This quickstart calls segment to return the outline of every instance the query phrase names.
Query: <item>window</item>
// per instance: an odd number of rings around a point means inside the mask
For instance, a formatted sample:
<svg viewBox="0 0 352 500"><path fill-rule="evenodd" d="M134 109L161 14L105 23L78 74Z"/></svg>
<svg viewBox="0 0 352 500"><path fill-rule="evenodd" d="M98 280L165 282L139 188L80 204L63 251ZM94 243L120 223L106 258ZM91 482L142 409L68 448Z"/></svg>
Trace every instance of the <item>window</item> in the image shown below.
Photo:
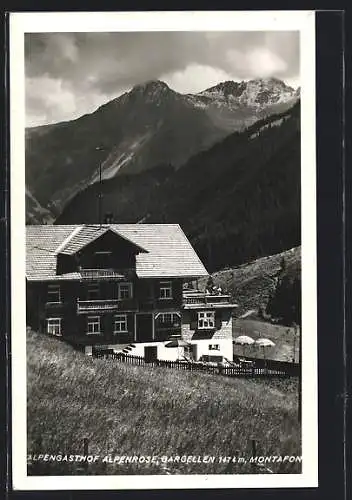
<svg viewBox="0 0 352 500"><path fill-rule="evenodd" d="M114 333L126 333L128 332L127 321L127 315L125 314L121 315L115 315L114 318Z"/></svg>
<svg viewBox="0 0 352 500"><path fill-rule="evenodd" d="M48 318L47 321L47 333L56 336L60 336L62 335L61 330L61 318Z"/></svg>
<svg viewBox="0 0 352 500"><path fill-rule="evenodd" d="M98 283L92 283L88 285L87 296L87 300L98 300L100 296L100 288Z"/></svg>
<svg viewBox="0 0 352 500"><path fill-rule="evenodd" d="M121 299L127 299L132 298L132 283L119 283L118 288L118 298Z"/></svg>
<svg viewBox="0 0 352 500"><path fill-rule="evenodd" d="M96 334L100 334L100 317L88 317L87 320L87 335Z"/></svg>
<svg viewBox="0 0 352 500"><path fill-rule="evenodd" d="M218 344L212 344L210 345L209 346L209 350L215 350L220 351L220 345Z"/></svg>
<svg viewBox="0 0 352 500"><path fill-rule="evenodd" d="M214 311L209 311L211 312L199 312L198 315L198 328L201 329L214 328L215 326L215 315Z"/></svg>
<svg viewBox="0 0 352 500"><path fill-rule="evenodd" d="M180 315L177 313L170 312L166 313L157 313L156 318L157 322L160 327L169 326L179 326L180 322Z"/></svg>
<svg viewBox="0 0 352 500"><path fill-rule="evenodd" d="M159 294L160 299L171 299L172 297L172 285L171 281L161 281L160 284L160 296Z"/></svg>
<svg viewBox="0 0 352 500"><path fill-rule="evenodd" d="M60 303L61 301L60 285L54 285L50 284L52 285L48 285L47 298L47 302L50 303Z"/></svg>

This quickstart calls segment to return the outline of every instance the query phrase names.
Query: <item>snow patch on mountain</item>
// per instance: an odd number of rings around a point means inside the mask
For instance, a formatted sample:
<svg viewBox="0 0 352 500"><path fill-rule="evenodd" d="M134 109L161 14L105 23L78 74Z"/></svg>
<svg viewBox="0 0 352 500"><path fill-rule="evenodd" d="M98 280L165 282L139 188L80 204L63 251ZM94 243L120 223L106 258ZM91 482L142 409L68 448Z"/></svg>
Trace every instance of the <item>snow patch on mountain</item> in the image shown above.
<svg viewBox="0 0 352 500"><path fill-rule="evenodd" d="M283 123L289 119L289 116L285 116L276 120L271 121L271 122L264 125L258 130L255 133L251 134L250 139L253 139L257 137L265 130L269 128L278 127L282 125Z"/></svg>
<svg viewBox="0 0 352 500"><path fill-rule="evenodd" d="M51 224L54 219L53 214L47 209L41 206L38 201L26 186L25 192L26 198L26 216L27 222L30 222L32 224Z"/></svg>
<svg viewBox="0 0 352 500"><path fill-rule="evenodd" d="M136 138L130 142L126 141L120 145L113 148L106 159L101 163L101 176L102 180L113 178L125 165L132 161L134 157L148 140L153 136L153 131L150 131ZM100 180L100 176L99 167L93 175L89 183L91 184Z"/></svg>
<svg viewBox="0 0 352 500"><path fill-rule="evenodd" d="M260 79L238 82L230 81L222 82L215 86L205 90L197 94L188 94L187 97L192 104L203 109L211 106L220 108L225 107L234 111L241 107L248 107L258 111L274 104L283 103L297 96L297 91L276 78L269 78L267 79Z"/></svg>

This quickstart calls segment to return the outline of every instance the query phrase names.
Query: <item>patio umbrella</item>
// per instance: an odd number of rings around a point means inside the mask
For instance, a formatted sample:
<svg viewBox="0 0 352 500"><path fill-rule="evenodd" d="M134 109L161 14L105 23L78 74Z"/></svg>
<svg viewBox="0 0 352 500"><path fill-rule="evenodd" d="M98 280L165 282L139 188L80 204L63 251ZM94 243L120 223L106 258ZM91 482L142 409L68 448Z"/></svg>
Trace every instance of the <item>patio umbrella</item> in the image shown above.
<svg viewBox="0 0 352 500"><path fill-rule="evenodd" d="M275 344L272 340L265 338L260 338L255 341L255 344L259 346L259 347L263 347L263 348L264 360L265 358L265 348L267 347L271 347L275 346Z"/></svg>
<svg viewBox="0 0 352 500"><path fill-rule="evenodd" d="M254 344L254 339L246 335L241 335L237 337L234 340L235 343L243 346L243 354L244 352L244 346Z"/></svg>
<svg viewBox="0 0 352 500"><path fill-rule="evenodd" d="M176 347L185 347L190 345L192 345L188 343L181 339L175 339L165 344L165 347L169 348Z"/></svg>
<svg viewBox="0 0 352 500"><path fill-rule="evenodd" d="M180 358L180 353L179 348L182 347L186 347L191 345L192 344L188 343L182 339L181 339L177 338L179 339L174 339L167 343L165 345L166 348L174 348L176 347L178 349L177 354L178 358Z"/></svg>

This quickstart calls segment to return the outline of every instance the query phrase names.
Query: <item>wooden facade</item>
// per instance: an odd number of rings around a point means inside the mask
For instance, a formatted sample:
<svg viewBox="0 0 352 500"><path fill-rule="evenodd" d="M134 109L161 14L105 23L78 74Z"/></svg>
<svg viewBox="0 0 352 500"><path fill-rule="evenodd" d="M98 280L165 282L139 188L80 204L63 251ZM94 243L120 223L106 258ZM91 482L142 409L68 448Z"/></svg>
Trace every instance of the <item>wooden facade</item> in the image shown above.
<svg viewBox="0 0 352 500"><path fill-rule="evenodd" d="M155 340L165 340L172 335L181 334L182 280L178 279L168 280L147 279L142 280L129 276L128 278L108 279L85 279L78 281L27 282L27 322L36 330L43 332L50 333L50 320L59 319L61 324L59 335L74 342L81 343L112 343L145 342ZM160 298L160 287L166 282L170 283L171 296L167 298ZM89 332L88 325L91 318L99 317L99 327L96 332ZM120 325L115 330L115 319L122 323L125 315L126 328ZM120 290L128 291L129 297L121 297Z"/></svg>
<svg viewBox="0 0 352 500"><path fill-rule="evenodd" d="M184 281L206 272L193 250L185 246L183 233L182 245L179 258L175 255L173 264L168 254L163 257L159 247L152 258L153 265L140 265L141 255L151 253L149 249L112 231L98 228L96 232L90 228L85 232L73 231L55 250L49 263L53 269L51 276L37 272L33 279L27 279L27 323L35 330L60 337L75 345L90 349L99 346L134 346L135 354L153 357L158 356L158 343L164 343L159 350L171 339L179 338L190 345L184 352L194 358L211 350L222 350L225 342L232 346L232 312L234 305L230 303L230 297L223 295L209 297L199 292L189 293L183 292ZM182 265L182 257L186 250L195 257L193 266L198 266L187 275L187 268L193 264L188 257L184 271L171 268ZM170 262L170 276L163 265L158 269L158 257ZM47 264L40 263L47 272ZM136 231L143 231L140 225ZM49 230L55 235L55 228ZM160 248L165 243L160 240ZM164 354L172 351L164 349Z"/></svg>

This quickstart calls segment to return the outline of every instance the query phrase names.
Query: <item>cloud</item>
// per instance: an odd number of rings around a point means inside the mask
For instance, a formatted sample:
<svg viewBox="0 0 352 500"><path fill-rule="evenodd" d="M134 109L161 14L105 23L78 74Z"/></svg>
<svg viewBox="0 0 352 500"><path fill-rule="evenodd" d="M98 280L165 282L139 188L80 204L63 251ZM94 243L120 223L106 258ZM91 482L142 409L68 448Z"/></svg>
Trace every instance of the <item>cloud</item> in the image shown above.
<svg viewBox="0 0 352 500"><path fill-rule="evenodd" d="M167 83L171 88L181 93L198 92L202 91L205 87L209 87L215 85L221 81L231 80L231 75L220 69L205 65L193 64L188 65L184 70L169 73L161 76L161 79Z"/></svg>
<svg viewBox="0 0 352 500"><path fill-rule="evenodd" d="M136 84L152 79L162 79L178 92L197 92L226 79L237 80L271 76L275 76L291 82L299 82L299 32L142 32L92 33L33 33L25 35L26 79L26 111L28 124L50 123L64 119L69 119L94 110L98 106L110 99L116 97Z"/></svg>
<svg viewBox="0 0 352 500"><path fill-rule="evenodd" d="M47 76L36 78L27 77L26 84L27 95L26 104L26 113L31 117L31 121L35 121L31 115L45 117L45 121L49 122L58 118L63 119L66 116L72 116L76 111L76 99L73 91L65 87L65 83L61 80L52 78Z"/></svg>
<svg viewBox="0 0 352 500"><path fill-rule="evenodd" d="M52 123L74 119L86 113L92 112L98 107L114 97L112 96L93 92L88 94L76 92L75 88L71 87L68 83L61 79L45 76L41 77L30 77L26 79L26 126L34 126L45 123Z"/></svg>
<svg viewBox="0 0 352 500"><path fill-rule="evenodd" d="M267 77L276 76L284 74L287 69L287 64L281 57L265 47L257 47L246 53L244 53L238 50L232 50L228 51L227 56L230 65L236 69L237 74L242 76L244 78L251 78L259 75L264 78Z"/></svg>

